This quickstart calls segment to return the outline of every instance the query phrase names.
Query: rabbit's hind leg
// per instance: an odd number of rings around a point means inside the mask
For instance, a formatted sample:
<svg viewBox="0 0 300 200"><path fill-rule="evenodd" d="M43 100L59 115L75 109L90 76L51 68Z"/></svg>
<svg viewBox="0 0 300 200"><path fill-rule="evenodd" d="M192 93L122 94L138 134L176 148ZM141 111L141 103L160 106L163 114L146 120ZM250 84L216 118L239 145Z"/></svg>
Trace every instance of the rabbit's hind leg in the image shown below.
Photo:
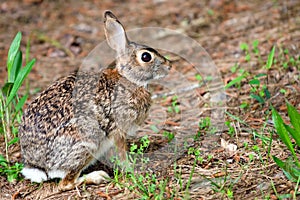
<svg viewBox="0 0 300 200"><path fill-rule="evenodd" d="M64 191L70 190L75 188L76 184L76 180L77 180L80 174L80 170L78 173L78 171L76 172L71 172L67 173L67 175L60 181L59 186L58 185L59 190Z"/></svg>

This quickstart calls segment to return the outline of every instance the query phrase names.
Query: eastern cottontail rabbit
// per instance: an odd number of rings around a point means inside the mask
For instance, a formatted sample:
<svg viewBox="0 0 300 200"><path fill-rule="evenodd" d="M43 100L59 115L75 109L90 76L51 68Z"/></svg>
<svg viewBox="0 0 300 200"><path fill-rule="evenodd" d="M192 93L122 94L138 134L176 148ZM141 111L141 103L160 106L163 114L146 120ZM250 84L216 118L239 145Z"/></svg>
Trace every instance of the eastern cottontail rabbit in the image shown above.
<svg viewBox="0 0 300 200"><path fill-rule="evenodd" d="M171 67L170 62L153 49L147 46L134 43L128 40L123 26L111 12L107 11L104 15L105 33L109 46L117 52L115 69L105 69L98 73L80 72L76 74L72 74L57 81L39 95L28 107L23 116L19 131L22 158L24 163L23 175L34 182L40 182L54 178L62 178L59 187L62 191L72 189L83 181L83 177L79 177L80 173L107 151L110 147L115 146L124 152L126 135L133 131L138 126L142 124L146 117L151 104L151 96L145 87L150 80L166 76ZM85 176L87 183L100 183L107 174L103 171L96 171Z"/></svg>

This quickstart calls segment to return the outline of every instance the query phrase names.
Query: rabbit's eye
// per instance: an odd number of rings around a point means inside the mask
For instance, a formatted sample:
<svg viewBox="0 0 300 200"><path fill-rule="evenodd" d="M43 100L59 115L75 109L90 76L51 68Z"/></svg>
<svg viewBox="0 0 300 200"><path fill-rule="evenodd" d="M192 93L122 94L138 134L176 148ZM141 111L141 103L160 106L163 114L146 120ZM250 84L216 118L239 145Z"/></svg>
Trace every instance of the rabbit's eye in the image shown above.
<svg viewBox="0 0 300 200"><path fill-rule="evenodd" d="M152 59L152 55L150 53L146 52L144 52L143 54L142 52L141 59L143 62L150 62Z"/></svg>

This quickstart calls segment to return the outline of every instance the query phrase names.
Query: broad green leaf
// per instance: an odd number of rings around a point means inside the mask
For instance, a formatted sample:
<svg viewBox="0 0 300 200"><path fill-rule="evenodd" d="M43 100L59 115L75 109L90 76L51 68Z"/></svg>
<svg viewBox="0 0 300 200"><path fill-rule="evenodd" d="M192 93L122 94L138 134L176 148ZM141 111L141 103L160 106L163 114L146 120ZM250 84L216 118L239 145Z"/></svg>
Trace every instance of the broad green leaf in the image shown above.
<svg viewBox="0 0 300 200"><path fill-rule="evenodd" d="M275 51L275 46L273 46L273 47L269 55L268 54L268 59L266 65L266 69L270 69L273 63Z"/></svg>
<svg viewBox="0 0 300 200"><path fill-rule="evenodd" d="M292 145L291 141L289 137L288 131L286 129L283 121L281 117L278 113L273 107L272 109L272 117L274 124L275 127L279 136L282 141L287 147L293 155L295 158L296 156L296 155Z"/></svg>
<svg viewBox="0 0 300 200"><path fill-rule="evenodd" d="M15 59L14 59L12 68L11 69L10 76L8 78L8 82L14 83L15 80L18 74L20 69L21 69L22 65L22 52L19 50L16 55Z"/></svg>
<svg viewBox="0 0 300 200"><path fill-rule="evenodd" d="M8 77L11 77L11 69L13 65L14 60L19 50L20 45L22 37L22 36L21 32L18 32L15 37L13 41L10 46L9 53L8 51L7 65Z"/></svg>
<svg viewBox="0 0 300 200"><path fill-rule="evenodd" d="M300 115L298 111L297 111L295 107L294 107L290 104L287 101L288 116L289 114L290 121L293 126L295 130L296 135L292 135L294 139L295 138L300 138ZM297 142L298 146L300 146L299 143L298 144Z"/></svg>
<svg viewBox="0 0 300 200"><path fill-rule="evenodd" d="M225 89L227 89L236 84L240 83L242 80L242 79L246 78L244 76L241 76L237 77L228 83L225 87Z"/></svg>
<svg viewBox="0 0 300 200"><path fill-rule="evenodd" d="M16 79L12 89L11 90L10 94L7 99L6 106L11 102L16 95L18 90L22 84L24 80L28 74L31 70L36 60L34 59L27 63L27 65L23 68L21 69Z"/></svg>

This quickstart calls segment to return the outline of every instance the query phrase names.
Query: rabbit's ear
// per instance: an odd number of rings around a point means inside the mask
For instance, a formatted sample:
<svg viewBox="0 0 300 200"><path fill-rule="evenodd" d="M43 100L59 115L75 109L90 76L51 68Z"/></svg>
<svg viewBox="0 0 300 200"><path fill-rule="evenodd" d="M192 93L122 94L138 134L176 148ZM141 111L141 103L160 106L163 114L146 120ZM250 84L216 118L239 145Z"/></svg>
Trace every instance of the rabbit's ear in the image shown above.
<svg viewBox="0 0 300 200"><path fill-rule="evenodd" d="M120 55L124 53L126 48L128 44L128 40L124 29L122 25L118 20L114 14L110 11L106 11L104 15L105 21L104 20L105 26L104 26L106 38L109 45L112 49L116 50L118 55Z"/></svg>

